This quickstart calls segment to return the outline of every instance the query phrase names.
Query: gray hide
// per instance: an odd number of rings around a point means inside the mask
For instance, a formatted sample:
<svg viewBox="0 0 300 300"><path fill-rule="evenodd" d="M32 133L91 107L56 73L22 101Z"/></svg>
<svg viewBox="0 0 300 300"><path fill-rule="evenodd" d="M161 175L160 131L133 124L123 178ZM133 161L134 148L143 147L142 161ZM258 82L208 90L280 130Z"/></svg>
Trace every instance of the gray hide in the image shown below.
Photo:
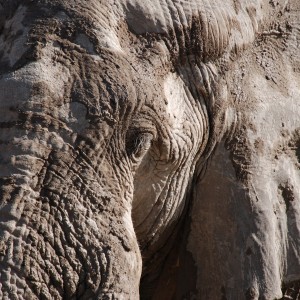
<svg viewBox="0 0 300 300"><path fill-rule="evenodd" d="M0 299L7 299L238 299L298 299L300 291L300 110L300 1L251 0L69 0L0 0Z"/></svg>

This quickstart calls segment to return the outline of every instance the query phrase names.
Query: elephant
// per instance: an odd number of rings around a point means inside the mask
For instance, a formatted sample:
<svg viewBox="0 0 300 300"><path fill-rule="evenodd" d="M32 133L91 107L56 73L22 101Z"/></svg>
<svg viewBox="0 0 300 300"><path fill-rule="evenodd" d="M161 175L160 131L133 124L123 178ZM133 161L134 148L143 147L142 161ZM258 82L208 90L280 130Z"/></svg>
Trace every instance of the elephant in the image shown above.
<svg viewBox="0 0 300 300"><path fill-rule="evenodd" d="M300 288L300 105L300 3L296 0L85 0L1 0L0 8L0 299L281 299L298 299Z"/></svg>

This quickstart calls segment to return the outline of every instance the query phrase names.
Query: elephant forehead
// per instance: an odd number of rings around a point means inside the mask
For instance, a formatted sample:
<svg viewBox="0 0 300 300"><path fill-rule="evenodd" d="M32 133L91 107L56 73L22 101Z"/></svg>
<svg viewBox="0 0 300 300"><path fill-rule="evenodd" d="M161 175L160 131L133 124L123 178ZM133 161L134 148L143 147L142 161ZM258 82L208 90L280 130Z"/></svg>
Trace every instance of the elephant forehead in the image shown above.
<svg viewBox="0 0 300 300"><path fill-rule="evenodd" d="M255 34L259 29L259 25L263 19L262 0L250 1L245 0L234 2L229 0L225 1L220 0L208 1L204 0L198 1L189 1L181 0L167 1L163 0L147 1L127 0L125 7L125 12L127 21L131 30L137 34L143 34L147 32L169 34L172 32L181 33L186 39L184 43L188 43L186 32L192 29L198 27L199 32L199 41L207 55L221 55L226 49L230 50L242 49L254 40ZM185 45L180 45L180 37L177 35L179 47Z"/></svg>
<svg viewBox="0 0 300 300"><path fill-rule="evenodd" d="M109 4L96 1L82 1L78 3L75 9L69 2L61 0L51 2L45 1L40 1L36 3L28 3L14 0L12 5L5 3L3 7L0 7L0 22L3 27L0 37L0 44L1 64L6 64L11 67L23 56L28 49L34 45L42 44L50 39L56 39L63 38L85 50L88 54L96 55L96 48L108 49L111 51L122 52L119 39L115 30L119 23L120 17L117 9L111 10Z"/></svg>

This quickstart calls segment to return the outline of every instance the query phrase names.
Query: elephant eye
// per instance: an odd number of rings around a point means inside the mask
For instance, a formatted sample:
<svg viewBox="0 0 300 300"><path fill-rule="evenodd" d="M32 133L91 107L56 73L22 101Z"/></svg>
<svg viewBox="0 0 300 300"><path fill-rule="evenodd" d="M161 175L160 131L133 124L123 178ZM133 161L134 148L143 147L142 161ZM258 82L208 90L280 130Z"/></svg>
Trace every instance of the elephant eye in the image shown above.
<svg viewBox="0 0 300 300"><path fill-rule="evenodd" d="M126 147L127 153L132 160L136 162L142 158L150 148L154 137L152 133L148 132L142 132L135 130L130 130L127 135L126 142Z"/></svg>

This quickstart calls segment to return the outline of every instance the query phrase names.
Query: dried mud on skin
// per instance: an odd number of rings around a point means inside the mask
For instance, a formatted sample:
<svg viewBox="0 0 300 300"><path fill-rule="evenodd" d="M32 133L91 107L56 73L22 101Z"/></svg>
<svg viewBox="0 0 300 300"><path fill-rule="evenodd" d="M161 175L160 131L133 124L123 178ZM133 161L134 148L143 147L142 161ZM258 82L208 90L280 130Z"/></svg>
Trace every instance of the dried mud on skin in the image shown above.
<svg viewBox="0 0 300 300"><path fill-rule="evenodd" d="M54 1L0 0L0 298L15 299L170 299L300 299L300 255L300 128L300 5L298 0L283 1L125 0Z"/></svg>

